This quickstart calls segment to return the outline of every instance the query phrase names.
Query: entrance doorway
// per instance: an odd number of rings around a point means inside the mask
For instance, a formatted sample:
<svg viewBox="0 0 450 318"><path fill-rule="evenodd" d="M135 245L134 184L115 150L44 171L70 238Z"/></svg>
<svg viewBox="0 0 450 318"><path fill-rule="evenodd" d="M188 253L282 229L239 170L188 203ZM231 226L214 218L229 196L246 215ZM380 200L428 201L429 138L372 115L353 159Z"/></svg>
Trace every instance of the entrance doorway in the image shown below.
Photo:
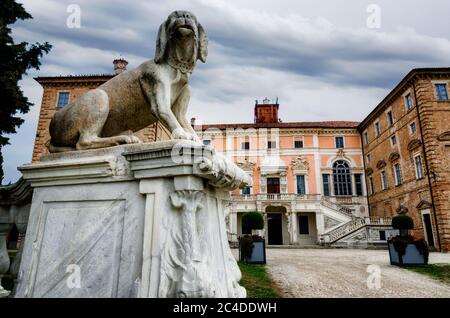
<svg viewBox="0 0 450 318"><path fill-rule="evenodd" d="M425 229L425 233L427 240L429 246L434 246L434 241L432 227L431 218L429 213L424 213L423 216L423 220Z"/></svg>
<svg viewBox="0 0 450 318"><path fill-rule="evenodd" d="M280 213L268 213L267 215L267 219L268 241L268 245L282 245L283 243L282 232L282 214Z"/></svg>
<svg viewBox="0 0 450 318"><path fill-rule="evenodd" d="M267 178L267 193L271 193L272 194L276 193L280 193L280 179L275 177L269 177L271 178Z"/></svg>

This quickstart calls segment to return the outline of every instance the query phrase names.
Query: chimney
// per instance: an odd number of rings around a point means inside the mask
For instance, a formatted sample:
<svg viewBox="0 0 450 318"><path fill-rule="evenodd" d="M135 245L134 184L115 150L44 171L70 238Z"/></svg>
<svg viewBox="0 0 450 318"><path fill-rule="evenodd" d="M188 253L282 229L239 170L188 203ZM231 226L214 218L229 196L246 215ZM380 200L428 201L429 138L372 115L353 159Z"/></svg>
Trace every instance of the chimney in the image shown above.
<svg viewBox="0 0 450 318"><path fill-rule="evenodd" d="M121 58L113 60L114 70L115 75L117 75L121 73L126 70L126 67L128 63L127 61Z"/></svg>

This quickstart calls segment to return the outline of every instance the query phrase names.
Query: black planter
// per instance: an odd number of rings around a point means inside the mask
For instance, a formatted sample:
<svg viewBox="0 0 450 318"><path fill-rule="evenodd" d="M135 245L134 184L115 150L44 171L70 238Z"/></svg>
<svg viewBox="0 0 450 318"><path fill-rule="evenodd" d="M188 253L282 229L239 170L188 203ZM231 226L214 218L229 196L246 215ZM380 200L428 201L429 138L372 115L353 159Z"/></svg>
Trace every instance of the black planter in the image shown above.
<svg viewBox="0 0 450 318"><path fill-rule="evenodd" d="M251 257L245 259L242 250L240 245L239 254L240 258L238 259L242 262L248 263L251 264L266 264L266 256L265 241L266 240L263 239L259 240L253 240L253 248L252 252Z"/></svg>
<svg viewBox="0 0 450 318"><path fill-rule="evenodd" d="M423 253L420 252L420 251L413 242L407 243L404 255L400 255L396 250L392 241L388 241L388 245L390 260L391 265L404 266L423 266L428 264L428 260Z"/></svg>

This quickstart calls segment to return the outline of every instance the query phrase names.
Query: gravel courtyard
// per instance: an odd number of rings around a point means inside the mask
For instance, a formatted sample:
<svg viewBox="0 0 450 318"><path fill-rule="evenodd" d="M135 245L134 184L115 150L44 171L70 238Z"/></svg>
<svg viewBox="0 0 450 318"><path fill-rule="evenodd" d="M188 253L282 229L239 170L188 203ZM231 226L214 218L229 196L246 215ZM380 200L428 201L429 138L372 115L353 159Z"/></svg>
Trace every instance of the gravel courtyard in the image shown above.
<svg viewBox="0 0 450 318"><path fill-rule="evenodd" d="M440 282L417 273L390 265L388 252L383 250L328 249L267 249L267 267L274 280L285 292L285 297L415 297L450 297L450 285ZM371 275L367 271L368 265L378 265L381 272L381 289L367 287L367 278ZM450 263L450 254L430 253L430 263Z"/></svg>

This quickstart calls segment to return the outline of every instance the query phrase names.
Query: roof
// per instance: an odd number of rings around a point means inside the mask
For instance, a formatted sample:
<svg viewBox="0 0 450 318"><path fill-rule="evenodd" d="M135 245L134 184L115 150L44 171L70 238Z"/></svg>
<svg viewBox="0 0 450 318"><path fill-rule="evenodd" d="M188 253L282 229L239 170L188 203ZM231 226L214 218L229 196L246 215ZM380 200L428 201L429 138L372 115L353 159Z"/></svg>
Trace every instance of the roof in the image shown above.
<svg viewBox="0 0 450 318"><path fill-rule="evenodd" d="M114 74L90 74L86 75L70 75L48 76L42 76L36 77L34 78L39 84L54 82L71 82L90 81L105 80L105 81L115 76Z"/></svg>
<svg viewBox="0 0 450 318"><path fill-rule="evenodd" d="M371 120L372 118L377 116L380 111L390 102L397 96L397 94L405 88L415 76L420 75L450 75L450 67L441 67L437 68L416 68L411 70L396 86L374 109L360 124L357 129L361 132L365 128Z"/></svg>
<svg viewBox="0 0 450 318"><path fill-rule="evenodd" d="M222 130L229 128L244 128L242 129L251 128L340 128L355 129L359 126L359 122L351 121L321 121L319 122L294 122L262 123L247 123L225 124L205 124L201 126L202 130L214 128Z"/></svg>

